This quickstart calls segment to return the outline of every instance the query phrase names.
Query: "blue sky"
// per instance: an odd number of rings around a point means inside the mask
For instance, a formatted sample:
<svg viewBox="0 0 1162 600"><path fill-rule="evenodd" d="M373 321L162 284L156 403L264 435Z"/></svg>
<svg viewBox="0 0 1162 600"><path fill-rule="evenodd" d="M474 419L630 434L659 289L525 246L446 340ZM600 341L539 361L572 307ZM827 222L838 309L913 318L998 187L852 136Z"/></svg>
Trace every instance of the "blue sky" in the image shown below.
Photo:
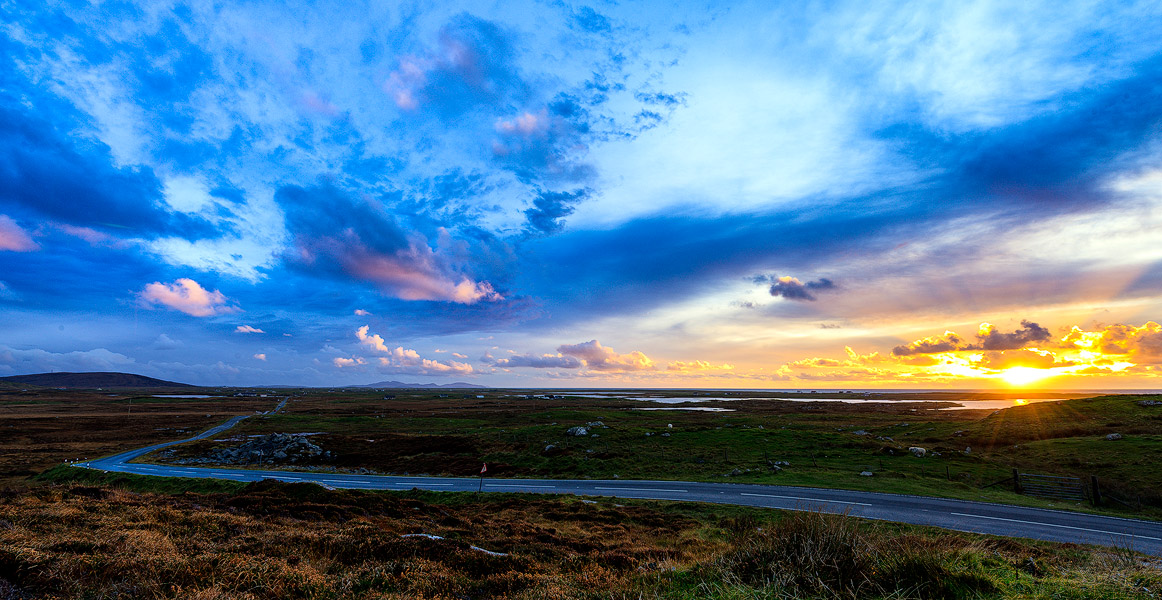
<svg viewBox="0 0 1162 600"><path fill-rule="evenodd" d="M121 370L200 384L342 384L378 381L470 381L495 386L982 387L1038 382L1059 387L1153 387L1162 370L1162 62L1162 9L1151 3L779 3L351 3L151 3L5 2L0 51L0 375L47 371Z"/></svg>

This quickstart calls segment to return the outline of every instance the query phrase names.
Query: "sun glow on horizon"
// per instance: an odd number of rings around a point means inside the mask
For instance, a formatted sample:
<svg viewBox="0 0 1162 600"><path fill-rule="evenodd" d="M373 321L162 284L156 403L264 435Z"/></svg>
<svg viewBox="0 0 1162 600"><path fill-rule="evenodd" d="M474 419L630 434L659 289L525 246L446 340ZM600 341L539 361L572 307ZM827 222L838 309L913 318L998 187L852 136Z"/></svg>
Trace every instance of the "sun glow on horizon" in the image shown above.
<svg viewBox="0 0 1162 600"><path fill-rule="evenodd" d="M1011 367L1001 372L999 377L1009 384L1015 386L1025 386L1055 375L1051 370L1028 367Z"/></svg>

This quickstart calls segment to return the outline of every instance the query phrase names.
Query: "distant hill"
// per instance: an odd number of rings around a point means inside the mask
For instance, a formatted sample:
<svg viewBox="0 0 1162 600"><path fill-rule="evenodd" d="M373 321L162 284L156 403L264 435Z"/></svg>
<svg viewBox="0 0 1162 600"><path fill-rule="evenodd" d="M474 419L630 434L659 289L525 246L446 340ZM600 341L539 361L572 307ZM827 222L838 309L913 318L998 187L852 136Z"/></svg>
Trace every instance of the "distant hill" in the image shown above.
<svg viewBox="0 0 1162 600"><path fill-rule="evenodd" d="M371 384L346 386L350 388L435 388L447 389L452 388L467 389L465 388L480 389L487 388L487 386L480 385L463 382L457 382L445 384L427 383L423 384L407 383L396 381L383 381Z"/></svg>
<svg viewBox="0 0 1162 600"><path fill-rule="evenodd" d="M57 372L0 377L0 382L51 388L79 388L84 389L107 388L177 388L196 387L187 384L172 382L134 374L114 372L93 372L79 373Z"/></svg>

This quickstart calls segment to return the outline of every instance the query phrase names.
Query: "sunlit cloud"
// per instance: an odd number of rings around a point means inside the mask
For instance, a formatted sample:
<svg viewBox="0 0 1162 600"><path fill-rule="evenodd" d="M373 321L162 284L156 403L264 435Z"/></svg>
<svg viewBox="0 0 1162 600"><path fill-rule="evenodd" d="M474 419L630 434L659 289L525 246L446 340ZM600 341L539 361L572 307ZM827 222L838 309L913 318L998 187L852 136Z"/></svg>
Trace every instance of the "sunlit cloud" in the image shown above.
<svg viewBox="0 0 1162 600"><path fill-rule="evenodd" d="M16 222L6 215L0 215L0 251L28 252L39 249L39 246L30 236L26 231L19 226Z"/></svg>
<svg viewBox="0 0 1162 600"><path fill-rule="evenodd" d="M428 375L435 375L458 374L465 375L473 373L474 369L470 364L456 361L441 361L424 358L415 349L406 349L400 345L390 349L381 335L369 333L369 326L365 325L357 329L356 336L360 343L372 350L385 355L376 357L380 372Z"/></svg>
<svg viewBox="0 0 1162 600"><path fill-rule="evenodd" d="M1152 321L1139 326L1120 324L1104 326L1091 332L1075 325L1058 338L1036 323L1022 320L1020 328L1012 332L1002 332L989 323L982 323L973 344L951 331L895 347L889 357L875 352L862 356L847 346L847 359L815 357L790 361L780 367L780 372L798 379L813 381L917 382L924 381L951 383L972 381L996 380L1012 385L1031 385L1050 378L1078 378L1090 376L1159 375L1153 366L1162 363L1162 326Z"/></svg>
<svg viewBox="0 0 1162 600"><path fill-rule="evenodd" d="M256 333L260 334L265 332L264 330L247 325L240 325L235 328L235 333Z"/></svg>
<svg viewBox="0 0 1162 600"><path fill-rule="evenodd" d="M619 354L612 349L604 346L595 339L584 343L560 345L557 349L558 353L583 361L586 368L596 371L613 372L656 370L654 361L640 351L635 351L625 354Z"/></svg>
<svg viewBox="0 0 1162 600"><path fill-rule="evenodd" d="M148 304L161 305L197 317L206 317L239 312L241 309L235 305L229 304L230 300L218 290L210 291L205 289L193 279L181 278L170 284L155 282L147 285L139 295L142 300Z"/></svg>
<svg viewBox="0 0 1162 600"><path fill-rule="evenodd" d="M735 368L733 365L725 363L721 364L713 364L707 361L699 360L694 360L690 361L672 361L666 365L666 371L689 372L726 371L730 371Z"/></svg>

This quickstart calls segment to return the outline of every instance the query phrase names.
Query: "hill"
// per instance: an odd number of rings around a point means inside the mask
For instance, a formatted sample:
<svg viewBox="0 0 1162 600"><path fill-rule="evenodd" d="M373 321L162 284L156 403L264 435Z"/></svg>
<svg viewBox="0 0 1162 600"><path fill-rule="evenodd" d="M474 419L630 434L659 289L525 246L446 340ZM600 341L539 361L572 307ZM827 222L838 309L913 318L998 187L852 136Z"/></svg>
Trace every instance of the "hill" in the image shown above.
<svg viewBox="0 0 1162 600"><path fill-rule="evenodd" d="M478 389L483 389L488 387L486 386L461 382L457 382L445 384L427 383L423 384L409 383L405 383L397 381L383 381L370 384L346 386L352 388L374 388L378 389L395 388L422 388L463 389L467 388Z"/></svg>
<svg viewBox="0 0 1162 600"><path fill-rule="evenodd" d="M79 373L57 372L0 377L0 382L54 388L81 388L85 389L102 388L175 388L196 387L187 384L172 382L134 374L114 372L91 372Z"/></svg>

